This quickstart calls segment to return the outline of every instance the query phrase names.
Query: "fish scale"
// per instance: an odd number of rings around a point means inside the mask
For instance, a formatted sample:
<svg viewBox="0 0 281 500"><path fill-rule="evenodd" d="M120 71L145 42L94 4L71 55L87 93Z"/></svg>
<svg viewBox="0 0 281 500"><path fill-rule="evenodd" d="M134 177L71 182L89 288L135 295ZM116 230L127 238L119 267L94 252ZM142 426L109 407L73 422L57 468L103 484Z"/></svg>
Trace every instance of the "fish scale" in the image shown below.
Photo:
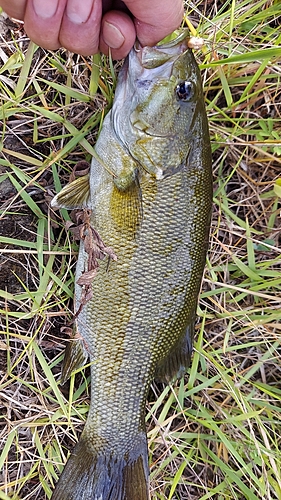
<svg viewBox="0 0 281 500"><path fill-rule="evenodd" d="M91 359L91 404L87 420L80 440L69 459L52 496L52 500L149 500L147 447L144 420L145 403L150 383L153 377L166 381L183 374L191 356L195 316L207 248L212 198L211 150L199 71L192 52L187 46L188 33L184 31L171 42L153 47L132 49L119 75L113 107L105 118L101 132L95 147L97 157L93 158L89 178L89 192L85 195L85 178L79 201L77 180L63 190L54 199L53 205L76 208L87 207L91 209L91 224L108 247L112 248L118 260L100 260L97 273L91 284L92 297L86 301L79 280L87 271L88 251L81 240L77 266L75 291L77 316L77 329Z"/></svg>

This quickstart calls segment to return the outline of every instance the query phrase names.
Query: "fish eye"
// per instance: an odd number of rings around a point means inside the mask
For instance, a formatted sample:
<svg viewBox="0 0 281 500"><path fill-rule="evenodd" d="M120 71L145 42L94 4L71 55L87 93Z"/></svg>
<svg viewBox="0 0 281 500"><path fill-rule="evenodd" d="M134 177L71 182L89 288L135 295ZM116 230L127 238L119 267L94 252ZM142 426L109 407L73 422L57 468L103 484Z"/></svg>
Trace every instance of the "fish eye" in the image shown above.
<svg viewBox="0 0 281 500"><path fill-rule="evenodd" d="M191 82L187 81L183 81L185 82L180 82L176 87L176 93L178 100L185 101L183 102L189 101L193 94Z"/></svg>

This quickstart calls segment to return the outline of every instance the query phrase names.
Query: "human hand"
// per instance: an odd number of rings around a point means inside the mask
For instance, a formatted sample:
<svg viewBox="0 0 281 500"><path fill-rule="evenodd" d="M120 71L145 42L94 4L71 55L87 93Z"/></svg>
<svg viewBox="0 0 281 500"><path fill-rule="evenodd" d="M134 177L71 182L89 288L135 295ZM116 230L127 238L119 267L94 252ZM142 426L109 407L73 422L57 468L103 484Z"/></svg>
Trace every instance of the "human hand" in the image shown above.
<svg viewBox="0 0 281 500"><path fill-rule="evenodd" d="M73 52L88 55L94 54L100 51L107 54L110 46L113 59L120 59L126 56L132 47L137 37L142 45L153 45L169 34L180 25L183 15L183 5L182 0L133 0L74 0L0 0L0 5L9 16L24 21L26 33L37 44L49 50L55 50L62 46Z"/></svg>

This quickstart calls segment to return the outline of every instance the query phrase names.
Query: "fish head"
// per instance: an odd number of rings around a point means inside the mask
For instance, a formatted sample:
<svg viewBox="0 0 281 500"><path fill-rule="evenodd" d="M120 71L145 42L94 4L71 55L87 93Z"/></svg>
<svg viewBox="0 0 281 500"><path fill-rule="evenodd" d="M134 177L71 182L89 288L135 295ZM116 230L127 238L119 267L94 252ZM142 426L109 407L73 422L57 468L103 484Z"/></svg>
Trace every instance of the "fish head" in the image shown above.
<svg viewBox="0 0 281 500"><path fill-rule="evenodd" d="M114 106L112 113L114 129L119 139L133 157L149 172L159 178L165 175L165 169L169 169L171 165L182 163L186 157L190 148L190 142L188 138L192 136L196 129L202 129L202 117L205 113L200 74L198 67L191 49L188 48L188 30L182 30L176 38L167 43L161 43L153 47L142 47L138 42L131 51L119 76L119 84L116 90Z"/></svg>

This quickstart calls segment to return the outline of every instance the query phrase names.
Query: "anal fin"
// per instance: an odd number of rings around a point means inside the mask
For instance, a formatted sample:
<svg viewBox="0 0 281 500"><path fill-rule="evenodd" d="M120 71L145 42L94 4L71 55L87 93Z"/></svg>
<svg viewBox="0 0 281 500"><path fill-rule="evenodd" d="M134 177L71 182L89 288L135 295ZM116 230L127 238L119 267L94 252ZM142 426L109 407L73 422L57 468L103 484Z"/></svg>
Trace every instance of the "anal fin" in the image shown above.
<svg viewBox="0 0 281 500"><path fill-rule="evenodd" d="M64 359L63 360L61 377L60 384L63 385L70 377L73 371L78 369L82 367L87 361L89 354L85 345L84 339L73 339L68 342L65 349Z"/></svg>

